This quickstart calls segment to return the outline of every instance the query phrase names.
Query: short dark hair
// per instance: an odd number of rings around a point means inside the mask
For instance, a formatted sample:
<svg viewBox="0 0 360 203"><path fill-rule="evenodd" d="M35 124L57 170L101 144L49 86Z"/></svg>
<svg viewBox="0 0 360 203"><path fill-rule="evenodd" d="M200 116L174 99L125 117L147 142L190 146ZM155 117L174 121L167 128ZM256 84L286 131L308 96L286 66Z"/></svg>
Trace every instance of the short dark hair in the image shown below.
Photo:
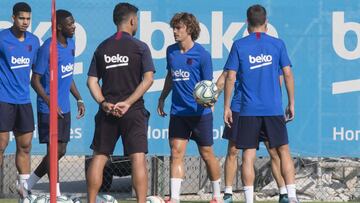
<svg viewBox="0 0 360 203"><path fill-rule="evenodd" d="M176 27L179 23L183 23L187 28L187 32L191 35L192 40L194 41L197 39L198 39L200 32L201 31L199 23L194 15L190 13L184 12L180 12L182 13L176 13L171 20L170 25L172 28Z"/></svg>
<svg viewBox="0 0 360 203"><path fill-rule="evenodd" d="M60 9L56 11L56 24L61 24L63 21L64 20L68 17L71 17L72 15L72 13L66 10Z"/></svg>
<svg viewBox="0 0 360 203"><path fill-rule="evenodd" d="M266 9L262 6L258 4L252 6L247 9L247 17L248 23L250 27L257 27L265 24L266 20L267 12L266 14Z"/></svg>
<svg viewBox="0 0 360 203"><path fill-rule="evenodd" d="M31 12L31 8L27 3L23 2L20 2L16 3L13 7L13 15L15 16L19 14L19 12Z"/></svg>
<svg viewBox="0 0 360 203"><path fill-rule="evenodd" d="M125 21L126 20L127 20L130 15L131 14L135 14L138 12L138 8L135 6L131 4L127 3L118 3L115 7L113 11L113 21L115 25L119 25Z"/></svg>

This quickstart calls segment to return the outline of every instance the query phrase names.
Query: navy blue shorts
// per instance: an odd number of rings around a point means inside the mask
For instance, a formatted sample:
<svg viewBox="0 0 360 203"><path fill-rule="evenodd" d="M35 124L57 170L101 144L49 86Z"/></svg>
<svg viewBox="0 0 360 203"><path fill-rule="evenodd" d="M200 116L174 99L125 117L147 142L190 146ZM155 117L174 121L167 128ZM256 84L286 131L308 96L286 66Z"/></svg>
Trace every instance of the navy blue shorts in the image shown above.
<svg viewBox="0 0 360 203"><path fill-rule="evenodd" d="M5 132L14 131L22 133L34 132L34 120L32 107L31 103L25 104L13 104L2 102L0 102L0 132Z"/></svg>
<svg viewBox="0 0 360 203"><path fill-rule="evenodd" d="M148 122L150 114L145 108L141 108L128 111L122 118L118 118L111 115L107 115L101 108L95 116L95 131L93 140L90 148L96 152L101 153L108 155L113 154L116 144L121 135L123 145L124 153L125 157L134 153L148 153L148 142L147 138Z"/></svg>
<svg viewBox="0 0 360 203"><path fill-rule="evenodd" d="M63 118L58 117L58 142L65 143L69 142L70 138L71 115L71 113L70 112L68 113L63 114ZM38 112L37 114L38 118L38 126L39 142L42 143L49 143L49 132L50 114L46 113L42 113Z"/></svg>
<svg viewBox="0 0 360 203"><path fill-rule="evenodd" d="M245 149L258 148L260 139L261 131L266 135L267 140L269 143L270 148L278 147L282 145L288 144L288 136L284 116L239 116L236 141L236 147L240 149Z"/></svg>
<svg viewBox="0 0 360 203"><path fill-rule="evenodd" d="M239 112L236 112L232 111L232 115L233 121L231 128L229 128L226 124L224 129L222 138L231 141L235 142L237 137L239 122ZM263 128L260 132L259 138L259 142L264 142L268 141L268 137L267 136L264 132L264 130Z"/></svg>
<svg viewBox="0 0 360 203"><path fill-rule="evenodd" d="M196 142L198 146L213 146L213 117L211 113L205 115L199 116L181 116L171 115L169 127L169 138L174 138L191 139Z"/></svg>
<svg viewBox="0 0 360 203"><path fill-rule="evenodd" d="M235 142L238 132L238 126L239 116L239 112L236 112L232 111L232 116L233 122L230 128L226 125L225 126L222 138L231 141Z"/></svg>

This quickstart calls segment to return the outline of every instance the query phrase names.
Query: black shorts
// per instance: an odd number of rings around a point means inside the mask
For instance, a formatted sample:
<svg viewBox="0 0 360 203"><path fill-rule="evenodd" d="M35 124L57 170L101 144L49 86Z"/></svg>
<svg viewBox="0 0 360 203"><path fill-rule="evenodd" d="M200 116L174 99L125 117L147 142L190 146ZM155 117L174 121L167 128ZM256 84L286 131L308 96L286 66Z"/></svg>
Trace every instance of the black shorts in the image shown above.
<svg viewBox="0 0 360 203"><path fill-rule="evenodd" d="M195 141L199 146L213 146L213 117L211 113L205 115L199 116L181 116L171 115L169 127L169 138L174 138L191 139Z"/></svg>
<svg viewBox="0 0 360 203"><path fill-rule="evenodd" d="M260 139L261 131L265 134L269 143L270 148L278 147L282 145L288 144L288 136L284 116L239 116L238 127L237 131L238 131L236 139L236 147L240 149L245 149L258 148Z"/></svg>
<svg viewBox="0 0 360 203"><path fill-rule="evenodd" d="M5 132L14 131L22 133L34 132L34 120L32 107L31 103L25 104L13 104L2 102L0 102L0 132Z"/></svg>
<svg viewBox="0 0 360 203"><path fill-rule="evenodd" d="M141 153L139 152L148 153L148 143L147 136L148 122L150 114L146 109L142 108L141 109L137 109L127 112L123 117L119 118L115 117L111 115L107 115L101 108L95 116L95 131L93 140L90 148L96 152L101 153L108 155L113 154L116 144L121 135L124 151L124 155L128 156L134 153Z"/></svg>
<svg viewBox="0 0 360 203"><path fill-rule="evenodd" d="M70 138L71 117L71 112L63 114L63 118L58 117L58 142L66 143L69 142ZM38 112L37 114L38 118L38 126L39 142L42 143L49 143L49 132L50 114L46 113L42 113Z"/></svg>

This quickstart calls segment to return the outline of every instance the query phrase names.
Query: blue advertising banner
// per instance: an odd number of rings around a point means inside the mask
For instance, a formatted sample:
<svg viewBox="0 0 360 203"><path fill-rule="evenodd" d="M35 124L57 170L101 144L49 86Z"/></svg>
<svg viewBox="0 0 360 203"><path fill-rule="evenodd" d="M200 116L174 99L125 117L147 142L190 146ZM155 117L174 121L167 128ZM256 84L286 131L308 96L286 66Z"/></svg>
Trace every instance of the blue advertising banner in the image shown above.
<svg viewBox="0 0 360 203"><path fill-rule="evenodd" d="M360 9L360 3L356 1L319 0L289 1L264 0L259 2L268 10L269 34L281 38L285 43L292 63L295 78L296 112L294 121L288 124L291 152L297 156L323 156L360 157L360 151L360 59L360 17L358 13ZM204 0L189 1L177 0L167 1L161 0L135 1L128 1L139 8L139 28L136 37L147 43L151 50L156 69L154 84L145 96L146 107L151 113L148 131L149 154L166 155L170 153L167 136L168 130L169 116L165 118L158 116L156 110L158 98L162 89L166 71L166 47L174 42L172 30L168 24L174 13L184 11L193 13L201 23L201 33L197 42L203 45L212 55L215 79L220 75L234 40L247 35L246 24L246 9L254 3L249 0L240 1L230 0L226 1ZM86 86L88 68L94 51L101 41L116 32L112 19L113 8L119 1L83 0L63 0L57 2L57 8L71 11L76 21L76 62L74 70L74 79L84 99L86 107L85 119L76 120L76 101L72 97L72 116L71 141L68 146L68 154L78 155L91 154L90 146L94 131L94 117L98 109ZM26 0L32 7L32 24L29 30L38 36L42 44L50 35L50 1ZM222 95L215 107L213 136L215 141L214 149L217 155L226 155L227 141L220 138L224 129L223 116L223 98ZM0 1L0 30L12 26L12 7L15 1ZM32 151L33 155L45 153L45 145L38 145L38 136L35 130ZM186 154L193 155L198 154L195 144L191 142ZM16 150L13 136L6 152L11 154ZM258 154L266 156L266 149L262 144ZM165 109L170 112L170 95L167 99ZM32 90L32 98L34 110L36 112L35 94ZM121 140L115 154L122 154ZM286 91L283 90L283 100L286 105Z"/></svg>

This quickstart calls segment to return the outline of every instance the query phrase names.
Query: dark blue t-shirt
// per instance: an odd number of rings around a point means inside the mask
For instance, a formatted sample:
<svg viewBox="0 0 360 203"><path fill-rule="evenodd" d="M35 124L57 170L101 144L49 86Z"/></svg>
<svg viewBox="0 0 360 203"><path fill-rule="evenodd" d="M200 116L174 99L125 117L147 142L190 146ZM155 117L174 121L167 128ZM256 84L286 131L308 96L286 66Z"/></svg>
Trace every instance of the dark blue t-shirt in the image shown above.
<svg viewBox="0 0 360 203"><path fill-rule="evenodd" d="M283 115L281 94L281 90L279 80L279 75L280 69L291 65L286 49L285 45L282 40L270 36L265 33L251 33L250 35L234 42L226 64L223 70L232 70L237 72L239 76L239 85L236 91L241 91L240 116L272 116Z"/></svg>
<svg viewBox="0 0 360 203"><path fill-rule="evenodd" d="M175 43L167 48L167 67L168 71L171 71L172 77L172 100L171 113L172 115L189 116L197 116L206 114L211 113L211 109L203 107L196 102L193 96L193 91L196 84L197 83L202 80L212 80L213 76L213 70L211 58L210 54L198 43L194 43L194 45L191 49L184 53L181 53L178 43Z"/></svg>
<svg viewBox="0 0 360 203"><path fill-rule="evenodd" d="M70 93L70 88L73 81L74 62L75 44L71 38L67 38L67 46L63 47L60 43L57 43L58 53L58 105L64 114L70 112L70 101L69 97ZM33 71L38 74L42 75L40 82L48 96L50 93L50 51L51 37L44 42L44 43L39 50L37 60L35 67ZM45 113L49 113L49 108L45 101L39 95L37 98L37 108L38 112Z"/></svg>
<svg viewBox="0 0 360 203"><path fill-rule="evenodd" d="M30 93L29 89L30 79L30 71L32 67L36 60L36 56L39 45L39 40L36 36L29 32L25 32L25 37L24 41L19 41L13 34L10 28L0 31L0 101L3 102L15 104L23 104L30 103Z"/></svg>

